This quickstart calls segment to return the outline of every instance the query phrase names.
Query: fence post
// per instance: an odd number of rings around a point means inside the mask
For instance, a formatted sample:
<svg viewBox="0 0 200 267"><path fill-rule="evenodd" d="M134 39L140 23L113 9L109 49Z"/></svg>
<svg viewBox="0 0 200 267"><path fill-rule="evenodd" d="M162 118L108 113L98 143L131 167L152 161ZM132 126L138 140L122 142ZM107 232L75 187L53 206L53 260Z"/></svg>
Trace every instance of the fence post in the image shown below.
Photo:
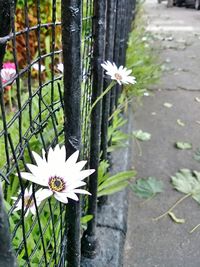
<svg viewBox="0 0 200 267"><path fill-rule="evenodd" d="M9 229L9 223L7 214L5 211L3 201L3 195L1 186L1 182L0 184L0 241L1 239L0 246L0 266L11 267L18 267L17 262L11 246L10 234Z"/></svg>
<svg viewBox="0 0 200 267"><path fill-rule="evenodd" d="M107 0L107 18L106 37L105 58L105 59L111 61L109 62L113 62L114 41L115 31L115 27L116 7L116 0ZM104 96L103 100L102 111L102 115L101 142L102 158L103 160L107 160L107 153L108 139L107 141L108 136L108 132L110 109L110 92ZM111 81L105 78L104 81L104 91L108 86Z"/></svg>
<svg viewBox="0 0 200 267"><path fill-rule="evenodd" d="M0 241L1 239L0 246L0 266L15 267L17 267L17 262L11 246L10 234L9 229L9 223L7 214L5 211L3 201L3 194L1 186L1 181L0 183ZM8 1L0 0L0 70L1 72L6 46L6 41L3 37L7 36L9 34L11 27L11 9L13 1ZM0 102L3 106L3 94L1 78L0 79Z"/></svg>
<svg viewBox="0 0 200 267"><path fill-rule="evenodd" d="M17 1L18 0L10 0L4 1L6 0L0 0L0 69L2 68L4 53L5 55L6 43L6 38L2 38L8 35L9 35L11 28L11 9L16 5Z"/></svg>
<svg viewBox="0 0 200 267"><path fill-rule="evenodd" d="M62 22L62 39L63 53L64 73L63 71L64 79L64 111L65 121L64 125L65 137L65 143L68 157L75 151L80 149L81 137L81 61L81 37L82 5L82 0L62 0L61 8ZM76 202L72 200L69 200L67 222L67 259L68 267L80 267L80 202Z"/></svg>
<svg viewBox="0 0 200 267"><path fill-rule="evenodd" d="M97 196L98 176L99 156L100 152L101 124L101 116L102 104L100 100L92 111L91 118L91 135L90 158L90 168L97 170L90 176L89 183L89 192L93 195L89 197L88 206L88 214L93 215L93 219L89 222L88 221L87 229L84 234L82 241L82 248L83 256L91 258L95 256L96 253L95 250L97 246L97 241L95 235L96 231L97 203ZM104 60L105 47L106 19L106 0L94 0L94 6L93 29L93 56L92 69L93 73L92 96L92 104L100 94L101 95L103 88L103 70L101 64Z"/></svg>

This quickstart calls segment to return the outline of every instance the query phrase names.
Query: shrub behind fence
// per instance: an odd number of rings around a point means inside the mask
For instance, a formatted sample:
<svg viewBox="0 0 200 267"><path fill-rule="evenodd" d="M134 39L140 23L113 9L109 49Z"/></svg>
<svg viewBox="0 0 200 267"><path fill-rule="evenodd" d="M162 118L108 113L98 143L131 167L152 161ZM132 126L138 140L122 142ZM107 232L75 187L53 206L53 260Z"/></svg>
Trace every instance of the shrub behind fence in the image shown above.
<svg viewBox="0 0 200 267"><path fill-rule="evenodd" d="M75 150L81 150L80 157L88 160L88 168L98 170L100 154L102 159L107 159L108 134L109 118L116 106L121 88L117 85L93 108L90 120L88 120L90 109L92 104L108 85L108 81L104 79L101 64L104 60L114 61L118 65L125 65L125 54L128 37L134 13L135 0L64 0L28 1L12 0L6 1L0 0L0 69L4 68L6 63L13 63L17 73L7 81L0 79L0 172L6 209L10 223L10 237L7 230L7 218L1 204L0 219L5 227L5 233L0 230L0 240L4 240L6 245L0 244L0 266L15 266L14 254L18 259L19 266L80 266L81 253L87 257L94 257L97 241L95 237L96 227L98 171L92 174L88 182L88 191L93 194L88 198L84 197L78 202L71 200L67 206L49 198L42 206L36 208L36 215L32 217L26 217L27 210L24 210L24 194L28 183L21 179L20 170L27 170L26 163L34 163L32 150L40 154L42 149L46 152L57 144L65 144L68 158ZM93 219L88 222L84 232L79 220L85 215L92 215ZM13 210L22 198L22 209L21 214ZM33 193L38 188L34 184ZM10 250L11 243L15 253ZM35 194L32 198L36 204ZM16 197L15 202L11 197Z"/></svg>

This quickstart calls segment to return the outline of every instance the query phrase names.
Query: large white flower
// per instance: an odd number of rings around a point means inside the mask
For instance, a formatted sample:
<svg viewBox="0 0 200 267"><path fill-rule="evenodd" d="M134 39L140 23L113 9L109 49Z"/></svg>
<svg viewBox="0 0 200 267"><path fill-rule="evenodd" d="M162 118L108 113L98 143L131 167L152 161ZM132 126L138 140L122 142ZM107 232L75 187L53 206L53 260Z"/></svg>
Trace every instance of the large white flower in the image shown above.
<svg viewBox="0 0 200 267"><path fill-rule="evenodd" d="M136 82L136 80L134 76L128 76L130 75L132 71L127 69L126 67L121 66L118 68L115 63L111 63L110 61L105 61L101 66L106 70L106 74L110 76L112 80L116 80L120 85L123 84L130 84L128 83L135 84Z"/></svg>
<svg viewBox="0 0 200 267"><path fill-rule="evenodd" d="M36 213L36 209L33 197L33 193L32 186L28 189L28 188L25 189L24 194L24 212L26 209L25 217L27 217L30 211L34 216ZM39 189L39 190L35 192L35 196L37 207L41 204L42 200L46 198L43 197L43 189ZM13 210L16 211L21 210L22 208L22 199L21 197L16 205L16 208ZM12 199L16 201L17 199L17 197L11 197Z"/></svg>
<svg viewBox="0 0 200 267"><path fill-rule="evenodd" d="M74 152L66 161L66 151L64 145L60 148L58 144L54 149L50 148L48 154L46 161L44 150L41 158L37 153L33 152L33 155L37 165L27 164L27 166L31 173L25 172L21 172L22 178L43 186L48 188L42 190L43 195L38 197L38 201L41 201L46 198L52 195L58 200L64 203L68 203L68 198L78 201L76 193L83 194L90 194L88 191L78 188L86 184L83 180L85 178L92 174L96 170L92 169L86 170L82 170L82 169L88 161L83 161L77 162L79 154L79 151Z"/></svg>

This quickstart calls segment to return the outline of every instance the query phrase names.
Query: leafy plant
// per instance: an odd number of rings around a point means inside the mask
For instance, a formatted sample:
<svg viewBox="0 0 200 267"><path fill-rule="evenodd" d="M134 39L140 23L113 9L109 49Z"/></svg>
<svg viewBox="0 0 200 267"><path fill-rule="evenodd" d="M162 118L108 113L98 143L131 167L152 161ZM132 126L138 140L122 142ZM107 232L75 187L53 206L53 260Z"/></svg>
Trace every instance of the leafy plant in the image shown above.
<svg viewBox="0 0 200 267"><path fill-rule="evenodd" d="M102 161L99 166L98 173L98 197L104 196L105 195L109 195L117 192L120 191L129 185L129 181L133 178L135 177L136 173L134 170L126 171L117 173L117 174L110 176L110 175L107 170L108 166L109 166L107 161Z"/></svg>
<svg viewBox="0 0 200 267"><path fill-rule="evenodd" d="M154 177L150 177L146 178L141 178L136 181L136 183L131 185L131 188L136 195L141 198L147 199L151 198L155 196L159 193L163 192L163 182L158 180Z"/></svg>
<svg viewBox="0 0 200 267"><path fill-rule="evenodd" d="M146 32L145 28L146 22L141 15L143 11L141 7L137 12L138 14L134 22L133 26L133 30L130 34L128 44L127 55L126 59L127 63L127 67L132 70L133 75L136 77L137 83L133 86L130 85L126 87L126 91L125 93L127 97L132 97L133 95L139 97L143 96L149 86L150 85L155 83L160 79L161 69L158 63L157 56L154 50L150 44L154 37L148 32Z"/></svg>
<svg viewBox="0 0 200 267"><path fill-rule="evenodd" d="M121 113L121 111L120 109L116 109L112 117L112 122L108 128L108 140L112 141L111 142L111 144L108 148L108 152L111 152L119 148L125 147L126 146L126 142L125 142L129 137L129 135L125 134L122 130L121 128L127 123L127 119L125 119Z"/></svg>

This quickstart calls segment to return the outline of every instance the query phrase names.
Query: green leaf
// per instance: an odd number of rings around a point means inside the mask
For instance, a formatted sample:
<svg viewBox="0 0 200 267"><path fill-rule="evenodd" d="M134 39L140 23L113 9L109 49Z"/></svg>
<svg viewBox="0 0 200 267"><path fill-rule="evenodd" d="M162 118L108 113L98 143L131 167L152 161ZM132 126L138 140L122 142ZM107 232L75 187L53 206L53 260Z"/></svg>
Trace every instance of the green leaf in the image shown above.
<svg viewBox="0 0 200 267"><path fill-rule="evenodd" d="M136 173L135 171L125 171L127 172L123 172L117 173L117 174L110 177L98 187L98 192L99 192L104 189L106 188L113 187L113 186L130 179L131 178L135 177Z"/></svg>
<svg viewBox="0 0 200 267"><path fill-rule="evenodd" d="M185 194L191 194L192 198L195 199L200 205L200 172L194 171L192 171L188 169L181 169L180 171L175 174L176 175L171 177L171 181L175 189Z"/></svg>
<svg viewBox="0 0 200 267"><path fill-rule="evenodd" d="M114 193L118 192L127 187L129 184L128 182L123 182L118 184L104 189L99 192L98 193L98 197L100 197L106 195L110 195Z"/></svg>
<svg viewBox="0 0 200 267"><path fill-rule="evenodd" d="M136 181L136 184L133 184L131 187L133 191L134 192L135 192L138 197L146 199L151 198L157 194L163 192L163 182L158 180L154 177L149 177L147 178L141 178Z"/></svg>
<svg viewBox="0 0 200 267"><path fill-rule="evenodd" d="M192 144L187 142L176 142L175 146L177 146L175 147L182 150L191 149L192 149Z"/></svg>
<svg viewBox="0 0 200 267"><path fill-rule="evenodd" d="M81 218L81 224L86 224L91 220L93 219L93 215L86 215L82 217Z"/></svg>
<svg viewBox="0 0 200 267"><path fill-rule="evenodd" d="M200 148L198 148L195 153L194 157L193 157L196 161L200 162Z"/></svg>
<svg viewBox="0 0 200 267"><path fill-rule="evenodd" d="M98 185L102 183L106 180L107 180L109 176L108 171L109 165L108 161L103 160L102 162L101 160L98 170Z"/></svg>
<svg viewBox="0 0 200 267"><path fill-rule="evenodd" d="M139 131L133 131L133 136L137 139L141 141L147 141L151 139L151 134L147 132L143 132L142 130L137 130Z"/></svg>

